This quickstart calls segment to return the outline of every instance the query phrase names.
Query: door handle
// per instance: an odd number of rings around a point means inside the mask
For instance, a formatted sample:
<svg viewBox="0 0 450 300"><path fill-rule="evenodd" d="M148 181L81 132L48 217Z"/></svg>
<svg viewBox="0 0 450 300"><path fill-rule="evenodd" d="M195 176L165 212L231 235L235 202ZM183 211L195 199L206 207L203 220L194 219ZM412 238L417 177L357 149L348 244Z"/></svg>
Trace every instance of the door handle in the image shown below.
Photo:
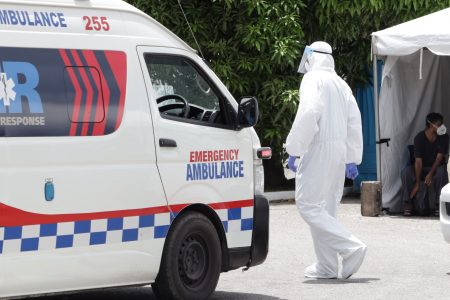
<svg viewBox="0 0 450 300"><path fill-rule="evenodd" d="M169 139L161 138L160 137L159 142L160 147L168 147L173 148L177 147L177 144L175 140Z"/></svg>

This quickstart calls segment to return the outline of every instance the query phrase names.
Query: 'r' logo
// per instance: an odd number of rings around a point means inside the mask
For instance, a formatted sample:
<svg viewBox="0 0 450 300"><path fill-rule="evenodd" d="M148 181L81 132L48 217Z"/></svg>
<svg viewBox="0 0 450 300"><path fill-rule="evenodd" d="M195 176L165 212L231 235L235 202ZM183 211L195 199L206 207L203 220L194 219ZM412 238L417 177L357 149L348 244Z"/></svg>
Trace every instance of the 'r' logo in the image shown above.
<svg viewBox="0 0 450 300"><path fill-rule="evenodd" d="M3 103L0 103L0 113L5 113L8 106L8 113L22 113L22 101L24 97L27 101L29 106L30 113L43 113L43 109L41 99L36 89L39 83L39 76L38 71L35 66L27 62L17 62L7 61L3 63L3 73L0 73L0 100L3 100ZM19 80L19 75L21 75L21 80Z"/></svg>

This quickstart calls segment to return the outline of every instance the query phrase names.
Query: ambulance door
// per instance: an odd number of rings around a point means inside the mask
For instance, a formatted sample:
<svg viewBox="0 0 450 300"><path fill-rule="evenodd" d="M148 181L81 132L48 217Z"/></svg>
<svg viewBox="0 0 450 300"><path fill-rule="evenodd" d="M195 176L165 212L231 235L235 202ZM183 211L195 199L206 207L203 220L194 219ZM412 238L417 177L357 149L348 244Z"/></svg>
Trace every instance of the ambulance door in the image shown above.
<svg viewBox="0 0 450 300"><path fill-rule="evenodd" d="M247 129L235 130L236 104L223 85L201 59L192 53L173 49L160 49L141 47L138 49L149 95L149 103L151 107L154 123L157 163L169 205L198 203L209 204L215 203L213 207L225 207L232 202L238 204L253 198L253 155L251 135ZM250 246L251 229L244 238L229 246L241 247Z"/></svg>

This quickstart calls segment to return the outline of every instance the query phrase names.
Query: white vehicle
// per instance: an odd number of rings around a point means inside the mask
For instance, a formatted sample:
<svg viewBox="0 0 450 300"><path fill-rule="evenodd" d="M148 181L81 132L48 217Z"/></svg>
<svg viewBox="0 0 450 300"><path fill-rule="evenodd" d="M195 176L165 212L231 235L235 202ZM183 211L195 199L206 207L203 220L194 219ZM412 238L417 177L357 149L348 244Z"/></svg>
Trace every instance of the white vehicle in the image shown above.
<svg viewBox="0 0 450 300"><path fill-rule="evenodd" d="M205 299L214 291L220 272L262 264L268 253L268 201L262 196L264 176L261 158L270 158L271 150L262 147L252 126L257 122L258 106L255 98L243 98L239 105L218 78L195 52L176 36L144 13L120 0L18 0L0 2L0 299L108 287L152 284L157 296L163 299Z"/></svg>
<svg viewBox="0 0 450 300"><path fill-rule="evenodd" d="M440 198L440 217L441 231L443 235L445 240L449 243L450 243L450 184L448 184L442 188Z"/></svg>

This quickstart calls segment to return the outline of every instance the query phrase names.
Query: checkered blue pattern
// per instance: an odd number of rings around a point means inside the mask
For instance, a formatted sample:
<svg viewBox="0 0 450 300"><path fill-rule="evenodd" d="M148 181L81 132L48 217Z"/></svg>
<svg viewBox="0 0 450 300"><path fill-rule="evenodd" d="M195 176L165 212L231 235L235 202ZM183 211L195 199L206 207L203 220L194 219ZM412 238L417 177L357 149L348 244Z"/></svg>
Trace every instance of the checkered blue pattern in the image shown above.
<svg viewBox="0 0 450 300"><path fill-rule="evenodd" d="M104 219L46 224L31 225L12 227L0 227L0 254L48 250L90 246L129 242L154 239L166 238L172 219L170 213L162 213L160 214Z"/></svg>
<svg viewBox="0 0 450 300"><path fill-rule="evenodd" d="M253 207L241 207L243 208L220 209L216 210L221 220L224 227L226 233L236 232L249 231L253 230Z"/></svg>
<svg viewBox="0 0 450 300"><path fill-rule="evenodd" d="M162 213L160 214L103 219L47 224L29 225L13 227L0 227L0 254L51 250L69 248L83 247L157 239L161 239L166 237L174 217L169 213ZM226 233L235 233L249 231L253 230L253 207L241 207L243 208L220 209L216 210L222 222Z"/></svg>

